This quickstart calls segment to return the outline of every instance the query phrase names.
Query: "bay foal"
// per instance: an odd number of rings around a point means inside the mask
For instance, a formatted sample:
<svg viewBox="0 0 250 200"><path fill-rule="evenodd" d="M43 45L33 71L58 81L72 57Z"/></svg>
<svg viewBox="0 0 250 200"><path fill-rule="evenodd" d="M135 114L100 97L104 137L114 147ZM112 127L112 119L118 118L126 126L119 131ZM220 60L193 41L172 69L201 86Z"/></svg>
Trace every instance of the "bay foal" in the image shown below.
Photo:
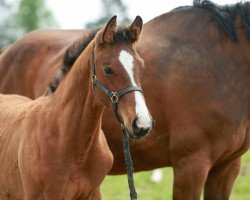
<svg viewBox="0 0 250 200"><path fill-rule="evenodd" d="M102 112L105 106L110 106L110 99L100 90L93 91L91 66L95 63L96 78L104 85L112 91L117 91L132 85L136 86L140 85L140 72L144 66L142 61L134 49L134 43L138 40L142 27L142 20L137 16L133 23L127 27L116 29L116 15L107 23L106 27L91 35L87 41L73 45L78 56L69 74L60 84L58 88L51 96L41 97L33 101L28 98L16 95L0 95L0 181L0 199L22 200L63 200L101 199L99 187L105 176L111 168L113 162L113 158L101 129ZM146 134L151 129L152 121L141 92L136 91L125 94L119 101L118 108L118 114L132 137L139 138Z"/></svg>

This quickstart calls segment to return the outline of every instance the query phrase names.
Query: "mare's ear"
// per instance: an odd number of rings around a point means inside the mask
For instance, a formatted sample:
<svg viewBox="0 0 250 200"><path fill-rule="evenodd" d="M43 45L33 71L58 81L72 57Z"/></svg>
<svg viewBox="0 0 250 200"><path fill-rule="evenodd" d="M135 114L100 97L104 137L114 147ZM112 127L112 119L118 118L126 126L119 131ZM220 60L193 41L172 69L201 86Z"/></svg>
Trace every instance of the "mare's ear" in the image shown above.
<svg viewBox="0 0 250 200"><path fill-rule="evenodd" d="M117 17L116 15L112 17L108 22L103 30L101 34L100 43L112 43L113 41L113 37L116 31L117 27L117 23L116 21Z"/></svg>
<svg viewBox="0 0 250 200"><path fill-rule="evenodd" d="M131 42L135 42L138 41L138 40L140 36L140 34L142 30L143 25L143 21L141 17L140 16L136 16L136 17L132 24L128 27L130 35L130 38Z"/></svg>

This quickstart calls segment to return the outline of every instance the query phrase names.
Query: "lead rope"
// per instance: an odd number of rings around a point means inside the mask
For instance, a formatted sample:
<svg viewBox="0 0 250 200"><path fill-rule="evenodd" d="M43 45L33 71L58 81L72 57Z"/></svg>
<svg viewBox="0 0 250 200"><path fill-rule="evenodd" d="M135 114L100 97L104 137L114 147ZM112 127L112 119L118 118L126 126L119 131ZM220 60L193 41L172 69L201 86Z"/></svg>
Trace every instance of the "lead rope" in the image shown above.
<svg viewBox="0 0 250 200"><path fill-rule="evenodd" d="M122 132L123 138L123 147L125 160L127 173L128 185L129 185L130 195L131 200L137 200L137 194L134 183L133 173L134 171L133 164L130 152L129 143L129 139L127 133L126 127L122 124L121 125Z"/></svg>
<svg viewBox="0 0 250 200"><path fill-rule="evenodd" d="M121 124L122 135L123 139L123 150L125 161L126 169L127 173L127 177L130 193L130 199L133 200L137 200L137 193L135 187L133 175L134 170L133 166L133 162L131 157L129 145L129 138L127 133L127 129L126 128L120 119L120 118L117 112L116 105L117 107L117 102L113 102L112 104L112 108L113 112L117 119Z"/></svg>

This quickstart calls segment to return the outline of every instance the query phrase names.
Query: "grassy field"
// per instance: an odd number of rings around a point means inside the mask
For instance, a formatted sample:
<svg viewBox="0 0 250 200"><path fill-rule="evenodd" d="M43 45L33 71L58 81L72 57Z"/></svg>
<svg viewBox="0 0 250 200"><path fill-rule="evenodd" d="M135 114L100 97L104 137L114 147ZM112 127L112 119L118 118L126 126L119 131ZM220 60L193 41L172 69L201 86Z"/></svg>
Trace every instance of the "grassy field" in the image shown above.
<svg viewBox="0 0 250 200"><path fill-rule="evenodd" d="M163 168L164 176L163 181L158 184L153 183L150 179L152 173L151 171L147 172L141 172L135 174L135 181L136 187L138 194L138 199L143 200L170 200L172 197L172 193L173 175L172 168ZM125 175L120 176L107 176L101 188L103 200L129 200L129 192L127 183L127 179ZM230 200L250 200L250 151L243 156L242 165L242 171L235 182L232 194Z"/></svg>

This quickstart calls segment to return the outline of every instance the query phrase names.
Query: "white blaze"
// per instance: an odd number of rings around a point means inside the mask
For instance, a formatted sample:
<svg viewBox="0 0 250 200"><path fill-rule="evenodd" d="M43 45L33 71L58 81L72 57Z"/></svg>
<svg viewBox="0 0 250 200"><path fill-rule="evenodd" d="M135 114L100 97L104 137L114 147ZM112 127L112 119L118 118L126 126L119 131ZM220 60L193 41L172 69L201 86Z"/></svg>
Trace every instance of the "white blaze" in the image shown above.
<svg viewBox="0 0 250 200"><path fill-rule="evenodd" d="M145 102L143 95L142 96L141 92L135 92L135 96L136 112L138 120L137 121L137 126L141 128L148 128L152 126L152 121L147 108ZM119 59L121 63L124 67L129 76L130 79L133 86L137 86L134 76L134 61L133 56L124 50L122 50L119 55Z"/></svg>

